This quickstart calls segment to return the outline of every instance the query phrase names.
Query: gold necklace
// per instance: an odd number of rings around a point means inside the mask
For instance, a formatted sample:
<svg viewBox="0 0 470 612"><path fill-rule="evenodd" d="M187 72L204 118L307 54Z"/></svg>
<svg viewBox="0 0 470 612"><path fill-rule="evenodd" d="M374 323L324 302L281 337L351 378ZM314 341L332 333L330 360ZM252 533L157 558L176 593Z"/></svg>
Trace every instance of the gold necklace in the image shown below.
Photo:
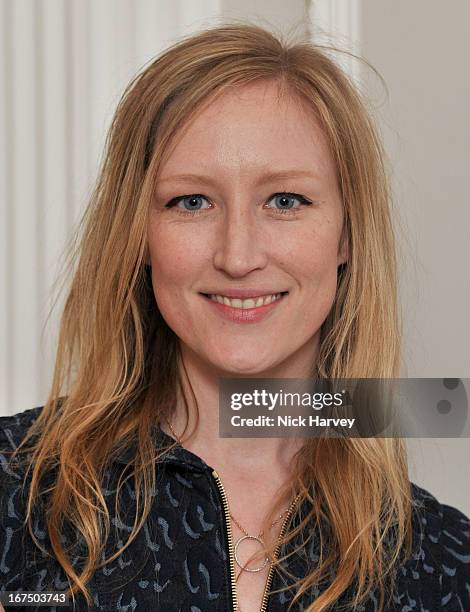
<svg viewBox="0 0 470 612"><path fill-rule="evenodd" d="M263 570L268 563L271 565L270 558L266 556L263 562L259 567L253 568L249 568L247 564L243 565L238 558L238 550L242 542L257 541L264 550L265 543L262 538L264 530L259 533L258 536L250 535L248 533L240 524L234 516L230 512L230 516L234 522L244 535L237 539L234 548L234 557L237 564L241 569L241 571L252 572L254 573ZM174 430L168 419L165 419L170 430L180 446L182 447L181 440ZM279 522L288 511L288 508L271 524L271 528Z"/></svg>
<svg viewBox="0 0 470 612"><path fill-rule="evenodd" d="M245 534L237 540L235 544L234 551L234 555L236 563L240 567L242 571L253 572L258 572L262 570L270 561L268 557L266 556L263 562L259 567L253 568L249 568L246 564L244 565L241 564L238 558L238 549L241 543L245 541L257 541L262 547L264 549L266 543L262 540L263 530L257 535L259 536L249 535L247 532L240 524L234 516L230 512L230 515L237 527ZM271 524L271 528L272 527L279 522L288 510L287 509Z"/></svg>

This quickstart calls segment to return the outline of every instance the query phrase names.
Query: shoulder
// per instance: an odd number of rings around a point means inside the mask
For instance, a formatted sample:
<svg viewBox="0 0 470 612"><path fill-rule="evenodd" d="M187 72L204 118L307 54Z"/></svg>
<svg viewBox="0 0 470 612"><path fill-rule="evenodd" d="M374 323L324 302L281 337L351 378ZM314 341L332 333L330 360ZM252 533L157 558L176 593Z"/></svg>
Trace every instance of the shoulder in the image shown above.
<svg viewBox="0 0 470 612"><path fill-rule="evenodd" d="M13 415L0 417L0 457L5 450L7 455L16 448L24 438L28 430L42 411L43 407L39 406ZM1 464L5 465L2 459Z"/></svg>
<svg viewBox="0 0 470 612"><path fill-rule="evenodd" d="M448 546L457 538L461 544L462 550L466 549L470 553L470 518L460 510L453 506L443 503L427 490L411 482L413 501L413 509L415 516L415 521L418 520L422 527L422 533L430 542Z"/></svg>
<svg viewBox="0 0 470 612"><path fill-rule="evenodd" d="M420 582L424 590L426 582L433 583L429 590L431 593L440 583L440 598L443 609L470 609L470 519L465 513L453 506L443 503L428 491L412 483L413 503L413 528L415 540L417 547L409 565L412 577Z"/></svg>
<svg viewBox="0 0 470 612"><path fill-rule="evenodd" d="M26 530L24 522L25 517L26 483L26 468L17 462L11 462L11 454L18 447L32 424L40 413L42 407L38 407L14 415L0 417L0 560L0 582L7 590L14 590L21 587L20 581L24 564Z"/></svg>
<svg viewBox="0 0 470 612"><path fill-rule="evenodd" d="M30 454L27 450L19 453L13 457L14 452L25 438L28 431L41 413L43 407L39 406L13 415L0 417L0 520L5 519L5 512L8 512L9 518L14 518L13 501L18 502L19 498L24 499L29 480Z"/></svg>
<svg viewBox="0 0 470 612"><path fill-rule="evenodd" d="M8 488L18 482L23 480L28 458L25 454L21 454L13 461L11 461L13 451L18 447L25 437L29 429L41 412L42 407L36 407L13 415L0 417L0 496L4 499Z"/></svg>
<svg viewBox="0 0 470 612"><path fill-rule="evenodd" d="M42 406L27 410L23 412L12 415L0 417L0 504L7 494L10 487L24 480L28 457L24 453L19 455L12 461L12 454L24 439L29 429L41 412ZM0 510L4 509L0 505Z"/></svg>

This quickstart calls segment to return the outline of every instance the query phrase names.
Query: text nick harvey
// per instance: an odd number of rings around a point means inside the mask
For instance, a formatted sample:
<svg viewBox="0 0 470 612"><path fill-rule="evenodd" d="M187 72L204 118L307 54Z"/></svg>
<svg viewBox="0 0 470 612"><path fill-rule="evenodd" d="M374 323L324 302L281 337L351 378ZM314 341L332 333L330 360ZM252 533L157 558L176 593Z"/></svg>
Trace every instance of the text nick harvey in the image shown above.
<svg viewBox="0 0 470 612"><path fill-rule="evenodd" d="M304 416L278 415L274 417L263 415L259 415L255 417L248 418L237 415L233 415L230 420L232 426L237 427L297 427L340 427L352 429L355 422L355 418L326 418L315 415Z"/></svg>

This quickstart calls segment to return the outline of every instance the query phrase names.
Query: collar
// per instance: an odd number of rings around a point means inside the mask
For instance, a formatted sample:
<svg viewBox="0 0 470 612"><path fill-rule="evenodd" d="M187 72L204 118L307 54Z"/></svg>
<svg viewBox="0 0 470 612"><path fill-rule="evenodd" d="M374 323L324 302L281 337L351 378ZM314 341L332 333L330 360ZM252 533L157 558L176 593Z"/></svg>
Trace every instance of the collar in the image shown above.
<svg viewBox="0 0 470 612"><path fill-rule="evenodd" d="M156 423L152 433L152 437L156 452L160 452L164 448L168 447L176 443L176 446L166 451L157 460L157 464L171 464L176 465L190 471L204 472L214 470L203 459L194 453L183 447L171 436L167 434ZM134 442L124 448L114 453L112 457L112 463L128 465L133 459L136 451L136 443Z"/></svg>

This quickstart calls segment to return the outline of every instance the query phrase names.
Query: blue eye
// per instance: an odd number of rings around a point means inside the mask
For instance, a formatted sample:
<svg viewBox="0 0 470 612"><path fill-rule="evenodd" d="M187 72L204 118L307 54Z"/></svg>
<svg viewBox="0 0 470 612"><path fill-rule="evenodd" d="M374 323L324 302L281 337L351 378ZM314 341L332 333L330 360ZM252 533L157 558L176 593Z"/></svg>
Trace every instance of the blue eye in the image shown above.
<svg viewBox="0 0 470 612"><path fill-rule="evenodd" d="M174 208L176 213L181 215L192 216L198 215L201 211L212 208L212 206L207 197L201 194L190 194L173 197L165 206L167 208ZM183 207L178 206L182 202ZM208 206L203 206L205 202Z"/></svg>
<svg viewBox="0 0 470 612"><path fill-rule="evenodd" d="M312 202L300 194L284 192L282 193L277 193L272 195L268 202L274 201L276 206L275 205L274 210L279 211L297 209L301 206L295 206L295 202L302 204L308 205L312 203Z"/></svg>
<svg viewBox="0 0 470 612"><path fill-rule="evenodd" d="M191 194L193 195L182 196L171 201L169 204L175 205L181 202L183 204L184 210L188 212L202 209L205 201L207 204L207 199L203 195L197 194Z"/></svg>

